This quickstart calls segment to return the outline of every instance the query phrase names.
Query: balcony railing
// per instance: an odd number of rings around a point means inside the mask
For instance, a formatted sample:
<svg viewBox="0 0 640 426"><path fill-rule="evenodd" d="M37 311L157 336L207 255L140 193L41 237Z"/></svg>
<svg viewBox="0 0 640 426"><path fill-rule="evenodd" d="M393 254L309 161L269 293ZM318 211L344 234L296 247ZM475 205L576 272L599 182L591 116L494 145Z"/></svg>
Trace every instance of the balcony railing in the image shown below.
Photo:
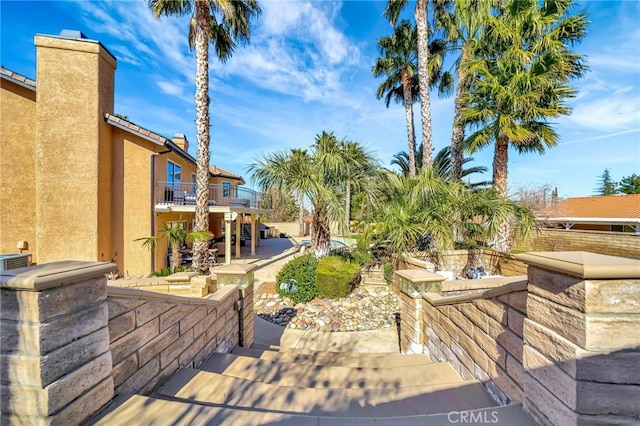
<svg viewBox="0 0 640 426"><path fill-rule="evenodd" d="M209 184L209 206L226 206L248 208L255 208L270 209L270 204L264 194L253 190L236 185ZM196 189L194 184L188 183L181 183L157 182L155 188L155 195L156 205L196 205Z"/></svg>

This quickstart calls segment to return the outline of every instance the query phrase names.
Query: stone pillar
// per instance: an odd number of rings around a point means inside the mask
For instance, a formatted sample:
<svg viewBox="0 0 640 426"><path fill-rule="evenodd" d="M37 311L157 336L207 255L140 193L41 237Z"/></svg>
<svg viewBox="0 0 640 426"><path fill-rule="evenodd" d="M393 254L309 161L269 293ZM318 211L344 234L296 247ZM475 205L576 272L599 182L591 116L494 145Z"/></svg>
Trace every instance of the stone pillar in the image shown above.
<svg viewBox="0 0 640 426"><path fill-rule="evenodd" d="M524 344L523 365L526 371L524 390L525 396L524 409L541 424L581 425L602 424L632 424L640 420L640 261L584 252L532 252L515 256L528 265L527 317L524 322L523 333Z"/></svg>
<svg viewBox="0 0 640 426"><path fill-rule="evenodd" d="M239 344L244 347L248 347L253 343L254 337L253 298L255 264L232 264L217 268L214 270L217 276L218 288L230 285L235 285L239 287L240 297L238 308L239 316Z"/></svg>
<svg viewBox="0 0 640 426"><path fill-rule="evenodd" d="M417 353L423 353L426 342L423 341L423 334L422 295L427 292L441 294L441 284L445 277L425 270L417 269L411 269L409 270L399 270L395 272L396 278L400 292L401 302L400 346L401 352L406 354Z"/></svg>
<svg viewBox="0 0 640 426"><path fill-rule="evenodd" d="M245 287L239 289L240 295L239 326L239 345L243 347L250 347L254 340L254 314L253 310L254 298L254 285L253 282Z"/></svg>
<svg viewBox="0 0 640 426"><path fill-rule="evenodd" d="M109 314L106 300L107 284L106 274L116 270L116 265L104 263L65 261L6 271L0 277L1 307L0 311L1 337L1 402L2 418L12 424L79 424L98 411L113 398L114 392L108 323Z"/></svg>

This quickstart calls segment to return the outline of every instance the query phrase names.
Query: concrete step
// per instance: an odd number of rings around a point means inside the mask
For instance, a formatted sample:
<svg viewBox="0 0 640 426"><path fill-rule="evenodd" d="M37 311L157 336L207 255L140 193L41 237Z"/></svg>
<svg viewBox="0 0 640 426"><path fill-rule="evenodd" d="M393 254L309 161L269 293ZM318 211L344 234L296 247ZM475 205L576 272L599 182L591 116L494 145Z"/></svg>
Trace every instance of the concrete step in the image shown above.
<svg viewBox="0 0 640 426"><path fill-rule="evenodd" d="M225 376L220 374L185 368L178 371L156 392L156 396L178 399L203 405L232 406L236 408L278 411L327 417L387 417L422 414L430 414L453 411L471 410L496 405L479 382L473 381L401 388L392 390L386 389L331 389L288 387Z"/></svg>
<svg viewBox="0 0 640 426"><path fill-rule="evenodd" d="M458 383L462 381L458 374L449 363L433 363L424 365L377 368L358 368L335 366L312 366L300 364L278 362L228 354L215 353L199 367L200 370L223 374L228 376L285 386L342 389L350 388L363 389L382 389L395 390L402 387L432 385L446 383Z"/></svg>
<svg viewBox="0 0 640 426"><path fill-rule="evenodd" d="M293 414L286 411L280 412L208 406L136 395L123 395L116 398L105 412L101 413L97 419L93 419L92 423L96 425L164 425L187 426L191 425L224 426L248 426L263 425L300 426L410 426L419 425L442 426L461 425L482 425L491 424L495 426L533 426L537 425L523 411L520 405L514 405L487 408L466 412L466 421L462 424L459 412L446 413L433 415L421 415L383 418L371 417L360 418L338 417L322 417Z"/></svg>
<svg viewBox="0 0 640 426"><path fill-rule="evenodd" d="M253 349L237 347L231 351L231 354L273 361L311 365L336 366L368 368L396 367L400 366L423 365L432 363L425 355L411 354L413 355L389 354L377 356L360 357L356 356L345 356L340 353L323 352L309 353L281 352L265 351Z"/></svg>
<svg viewBox="0 0 640 426"><path fill-rule="evenodd" d="M251 344L251 348L256 349L254 350L265 351L277 352L282 348L278 345L270 345L255 343Z"/></svg>
<svg viewBox="0 0 640 426"><path fill-rule="evenodd" d="M344 358L348 357L353 358L373 358L386 357L391 355L398 356L407 356L401 354L398 352L346 352L325 350L321 351L304 348L294 348L282 346L279 351L280 353L312 355L316 355L339 356ZM250 349L258 349L256 345L252 345Z"/></svg>

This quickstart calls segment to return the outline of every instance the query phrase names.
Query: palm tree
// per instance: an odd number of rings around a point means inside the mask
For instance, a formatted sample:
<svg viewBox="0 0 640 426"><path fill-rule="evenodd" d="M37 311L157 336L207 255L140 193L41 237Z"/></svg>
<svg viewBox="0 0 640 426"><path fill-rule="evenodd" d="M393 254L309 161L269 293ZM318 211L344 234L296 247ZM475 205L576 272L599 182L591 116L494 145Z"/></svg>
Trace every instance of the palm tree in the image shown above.
<svg viewBox="0 0 640 426"><path fill-rule="evenodd" d="M373 69L373 76L378 77L386 75L387 79L378 87L376 95L378 99L385 98L387 108L392 100L404 104L407 130L409 163L409 176L416 176L415 135L412 104L416 101L417 91L415 90L417 65L417 29L407 21L403 19L394 30L394 34L379 39L378 44L380 55Z"/></svg>
<svg viewBox="0 0 640 426"><path fill-rule="evenodd" d="M378 174L378 166L371 153L366 150L363 146L356 142L348 141L350 142L343 142L342 150L347 161L343 170L343 177L345 188L345 206L344 227L347 234L350 230L351 214L351 205L352 191L357 191L368 187L370 180Z"/></svg>
<svg viewBox="0 0 640 426"><path fill-rule="evenodd" d="M422 131L422 142L426 149L423 152L422 164L430 167L432 164L432 153L433 147L432 142L431 119L430 96L429 91L431 79L429 69L430 56L429 43L428 6L428 0L417 0L415 11L415 15L417 30L418 73ZM395 26L398 21L401 10L407 5L408 0L388 0L384 13L391 25Z"/></svg>
<svg viewBox="0 0 640 426"><path fill-rule="evenodd" d="M498 225L507 217L512 216L517 218L517 225L514 230L520 238L528 238L537 225L534 214L524 205L502 197L497 197L491 188L472 190L459 181L454 181L438 175L435 170L428 168L421 170L417 177L413 178L389 172L385 179L380 180L380 195L372 207L368 218L368 224L364 229L358 244L366 245L378 242L387 244L391 253L401 254L406 252L413 253L427 249L436 254L441 251L454 248L454 243L460 241L493 238L498 231Z"/></svg>
<svg viewBox="0 0 640 426"><path fill-rule="evenodd" d="M172 250L172 264L171 266L174 270L182 266L182 254L180 250L182 244L187 240L195 242L200 240L206 244L214 235L208 231L188 232L186 228L186 222L180 221L176 222L165 223L160 231L160 235L140 238L133 241L142 241L142 246L154 251L157 246L159 239L166 238L168 244Z"/></svg>
<svg viewBox="0 0 640 426"><path fill-rule="evenodd" d="M573 4L572 0L539 4L536 0L511 0L500 5L495 16L489 17L487 30L474 48L465 66L473 76L472 88L464 98L461 122L472 126L477 130L464 141L471 153L494 143L493 183L496 194L503 197L507 195L508 175L508 151L510 146L520 153L535 152L544 153L545 148L556 146L558 136L549 120L571 112L565 101L576 96L576 90L568 84L570 79L582 76L586 69L582 57L571 52L570 45L581 40L586 33L587 15L583 12L570 16L569 9ZM495 248L505 251L510 247L509 223L505 220L500 234L493 243Z"/></svg>
<svg viewBox="0 0 640 426"><path fill-rule="evenodd" d="M441 149L434 158L433 169L438 176L445 178L452 176L452 162L451 147L448 146ZM405 151L401 151L393 156L391 164L399 167L404 175L408 177L408 156ZM483 173L487 171L486 166L475 166L468 168L462 168L461 178L476 173ZM462 165L464 165L474 160L473 156L472 157L463 158ZM487 185L487 182L480 182L470 185L475 188L475 187ZM420 144L417 150L417 155L422 156L423 145ZM423 167L418 167L418 173L422 168Z"/></svg>
<svg viewBox="0 0 640 426"><path fill-rule="evenodd" d="M286 152L280 151L266 155L260 160L250 165L249 169L252 174L252 181L263 188L273 187L294 189L304 194L305 198L309 200L312 206L311 249L318 258L325 255L330 251L330 221L342 222L344 213L343 202L344 170L348 168L350 160L345 154L344 147L345 143L338 140L333 133L321 132L316 138L307 155L297 159L291 151Z"/></svg>
<svg viewBox="0 0 640 426"><path fill-rule="evenodd" d="M195 51L196 63L196 84L195 101L196 111L197 157L195 223L195 231L207 231L209 227L209 168L210 156L209 147L210 141L209 100L208 52L209 42L213 44L217 57L223 62L230 58L238 42L248 42L250 34L250 19L262 12L256 0L236 0L232 1L218 0L149 0L149 6L155 17L192 14L189 30L189 46ZM206 242L196 241L194 245L194 269L205 272L208 270L208 255Z"/></svg>
<svg viewBox="0 0 640 426"><path fill-rule="evenodd" d="M484 31L488 17L494 5L496 4L494 0L448 0L435 2L435 10L434 14L435 26L443 30L445 36L447 52L455 51L459 53L454 62L455 74L449 71L442 73L440 84L440 94L449 95L452 91L455 79L454 117L451 142L451 177L458 180L462 178L463 153L465 134L465 126L461 121L462 103L463 95L470 89L471 79L463 66L468 58L471 50Z"/></svg>
<svg viewBox="0 0 640 426"><path fill-rule="evenodd" d="M304 202L304 192L299 190L293 190L297 197L299 212L298 216L299 222L299 236L304 236L305 232L304 219L305 215ZM307 161L307 150L299 149L292 149L291 151L292 161L297 162L303 162Z"/></svg>

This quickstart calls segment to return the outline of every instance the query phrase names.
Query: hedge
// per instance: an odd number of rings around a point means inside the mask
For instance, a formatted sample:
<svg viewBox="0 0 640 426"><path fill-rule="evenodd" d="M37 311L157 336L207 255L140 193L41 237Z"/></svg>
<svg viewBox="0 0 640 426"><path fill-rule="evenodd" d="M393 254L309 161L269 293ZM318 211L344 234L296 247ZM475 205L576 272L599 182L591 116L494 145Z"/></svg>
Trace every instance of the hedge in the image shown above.
<svg viewBox="0 0 640 426"><path fill-rule="evenodd" d="M320 260L317 267L316 278L316 283L318 294L325 297L334 298L346 297L350 292L353 286L359 282L360 278L360 266L356 263L346 262L335 256L327 256Z"/></svg>

